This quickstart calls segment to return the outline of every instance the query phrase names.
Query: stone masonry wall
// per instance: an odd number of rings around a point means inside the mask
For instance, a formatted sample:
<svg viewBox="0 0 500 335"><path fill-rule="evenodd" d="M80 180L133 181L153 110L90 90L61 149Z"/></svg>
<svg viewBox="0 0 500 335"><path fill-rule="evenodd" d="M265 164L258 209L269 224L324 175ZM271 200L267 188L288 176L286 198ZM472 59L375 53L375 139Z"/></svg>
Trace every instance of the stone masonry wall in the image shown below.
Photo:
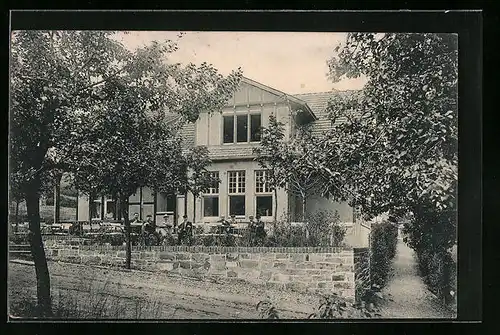
<svg viewBox="0 0 500 335"><path fill-rule="evenodd" d="M230 247L193 247L176 246L172 247L150 247L142 248L134 247L132 251L131 266L135 269L163 272L198 278L218 277L233 278L268 287L274 287L293 290L326 293L334 292L350 300L354 300L355 292L354 255L353 250L344 250L336 248L258 248ZM123 247L63 245L53 241L47 241L45 245L47 258L54 261L63 261L83 264L109 266L123 266L125 262L125 252Z"/></svg>

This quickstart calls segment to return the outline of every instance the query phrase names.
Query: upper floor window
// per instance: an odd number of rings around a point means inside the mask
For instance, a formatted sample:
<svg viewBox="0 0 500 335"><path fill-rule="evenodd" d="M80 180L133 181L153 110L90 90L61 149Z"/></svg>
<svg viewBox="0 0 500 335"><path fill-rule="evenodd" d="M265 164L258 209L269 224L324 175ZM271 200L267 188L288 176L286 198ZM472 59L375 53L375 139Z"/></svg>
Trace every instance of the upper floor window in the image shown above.
<svg viewBox="0 0 500 335"><path fill-rule="evenodd" d="M233 115L223 115L223 143L241 143L256 142L260 141L261 121L261 113L237 113Z"/></svg>

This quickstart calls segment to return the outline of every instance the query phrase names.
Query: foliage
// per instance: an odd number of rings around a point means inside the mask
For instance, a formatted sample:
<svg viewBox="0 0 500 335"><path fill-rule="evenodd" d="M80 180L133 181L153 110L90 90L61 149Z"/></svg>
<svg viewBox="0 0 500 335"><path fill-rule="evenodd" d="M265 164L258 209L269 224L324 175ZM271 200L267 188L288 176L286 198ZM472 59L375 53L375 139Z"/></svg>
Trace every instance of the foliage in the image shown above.
<svg viewBox="0 0 500 335"><path fill-rule="evenodd" d="M396 34L379 34L353 33L348 35L346 42L336 48L336 55L329 60L330 78L334 81L362 76L368 78L362 92L340 95L330 101L328 108L331 120L335 121L340 117L346 118L346 122L337 122L322 140L322 149L318 161L318 168L333 176L342 176L342 192L360 206L366 216L371 217L387 212L395 216L403 216L409 213L414 217L405 226L407 237L406 241L418 254L427 253L443 254L451 246L456 243L456 213L458 166L457 84L458 80L458 44L456 35L440 33ZM329 185L330 190L338 185Z"/></svg>
<svg viewBox="0 0 500 335"><path fill-rule="evenodd" d="M384 287L387 282L392 269L392 265L396 252L398 230L397 227L389 222L383 222L381 223L372 224L371 235L370 237L371 241L371 257L370 261L371 275L371 281L373 286L381 288Z"/></svg>
<svg viewBox="0 0 500 335"><path fill-rule="evenodd" d="M351 304L335 293L331 293L333 294L321 296L319 305L316 311L309 315L309 319L334 319L359 317L362 318L372 318L381 316L378 309L377 309L371 304L366 305L364 302L357 304Z"/></svg>
<svg viewBox="0 0 500 335"><path fill-rule="evenodd" d="M272 302L268 299L260 301L259 302L256 307L256 309L259 313L259 317L262 319L279 319L279 315L277 310Z"/></svg>
<svg viewBox="0 0 500 335"><path fill-rule="evenodd" d="M308 232L308 246L340 246L344 239L346 232L346 228L340 226L340 217L338 211L324 210L319 210L308 215L306 228Z"/></svg>

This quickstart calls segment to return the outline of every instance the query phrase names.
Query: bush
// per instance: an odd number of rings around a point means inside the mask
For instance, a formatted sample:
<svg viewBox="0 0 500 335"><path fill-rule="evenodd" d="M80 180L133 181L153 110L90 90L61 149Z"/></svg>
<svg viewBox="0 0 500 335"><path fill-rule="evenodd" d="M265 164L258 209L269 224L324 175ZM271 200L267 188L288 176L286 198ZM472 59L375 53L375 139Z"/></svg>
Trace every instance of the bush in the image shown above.
<svg viewBox="0 0 500 335"><path fill-rule="evenodd" d="M273 233L264 241L265 246L274 247L323 247L328 246L337 247L341 246L346 233L346 229L340 226L340 218L337 211L320 210L308 216L308 222L303 226L293 226L288 222L278 222L273 228Z"/></svg>
<svg viewBox="0 0 500 335"><path fill-rule="evenodd" d="M387 282L392 269L392 262L396 254L398 228L389 222L384 222L372 225L371 236L371 258L370 262L371 274L371 281L373 286L381 288L385 286Z"/></svg>
<svg viewBox="0 0 500 335"><path fill-rule="evenodd" d="M456 265L453 260L450 252L442 250L436 251L423 250L417 253L420 274L424 282L428 287L430 291L443 300L445 304L449 304L453 302L453 298L452 291L456 292L456 284L454 279L456 278Z"/></svg>

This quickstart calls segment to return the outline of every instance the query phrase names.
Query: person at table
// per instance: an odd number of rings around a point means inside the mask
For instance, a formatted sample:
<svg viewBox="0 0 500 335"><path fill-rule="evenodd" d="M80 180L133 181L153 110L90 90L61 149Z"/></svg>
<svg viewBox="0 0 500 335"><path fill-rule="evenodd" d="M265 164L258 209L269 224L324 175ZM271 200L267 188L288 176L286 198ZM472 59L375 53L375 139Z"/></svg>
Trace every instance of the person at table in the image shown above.
<svg viewBox="0 0 500 335"><path fill-rule="evenodd" d="M256 236L259 240L263 240L266 236L265 225L261 218L261 216L262 215L258 214L256 216L255 228L255 232Z"/></svg>
<svg viewBox="0 0 500 335"><path fill-rule="evenodd" d="M130 220L130 224L142 224L142 222L139 218L139 214L138 213L134 213L133 217Z"/></svg>
<svg viewBox="0 0 500 335"><path fill-rule="evenodd" d="M143 225L143 232L149 234L154 234L156 231L156 225L152 219L152 215L147 215L146 220Z"/></svg>
<svg viewBox="0 0 500 335"><path fill-rule="evenodd" d="M187 217L187 215L183 215L183 221L178 225L176 230L178 235L178 245L181 245L182 242L182 238L184 234L184 232L188 222Z"/></svg>
<svg viewBox="0 0 500 335"><path fill-rule="evenodd" d="M172 234L173 232L173 226L169 219L169 217L166 213L163 217L163 221L161 224L160 230L164 229L165 233ZM162 230L162 235L164 235L164 233Z"/></svg>
<svg viewBox="0 0 500 335"><path fill-rule="evenodd" d="M256 235L256 223L254 220L254 216L249 216L249 221L248 228L250 241L253 243L253 241Z"/></svg>

